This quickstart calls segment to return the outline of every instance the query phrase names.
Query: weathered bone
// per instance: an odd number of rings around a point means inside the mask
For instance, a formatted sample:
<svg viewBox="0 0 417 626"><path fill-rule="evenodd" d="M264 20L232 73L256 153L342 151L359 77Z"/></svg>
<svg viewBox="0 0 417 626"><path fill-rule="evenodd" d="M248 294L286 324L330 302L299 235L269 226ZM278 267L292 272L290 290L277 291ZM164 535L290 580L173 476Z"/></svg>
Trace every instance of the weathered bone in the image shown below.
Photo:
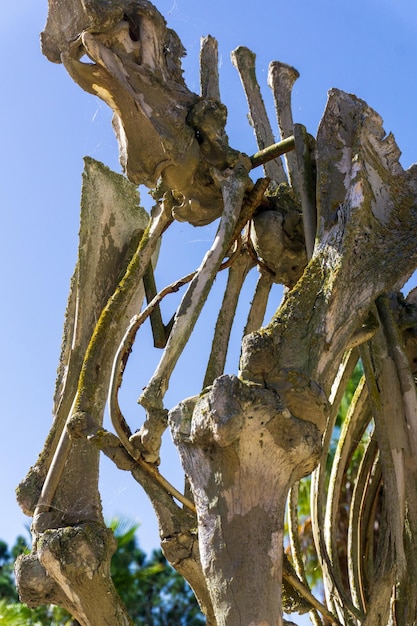
<svg viewBox="0 0 417 626"><path fill-rule="evenodd" d="M66 608L82 626L100 626L104 624L117 624L121 626L130 626L130 620L125 611L124 606L114 587L110 574L110 560L117 546L112 531L101 525L90 522L48 530L35 544L34 549L37 554L21 555L16 564L16 576L18 581L21 599L31 606L53 603ZM97 607L95 600L98 594L101 600Z"/></svg>
<svg viewBox="0 0 417 626"><path fill-rule="evenodd" d="M281 623L279 602L282 567L282 533L285 498L289 485L316 463L330 408L327 400L343 351L354 341L359 319L363 321L377 295L413 269L417 262L415 242L417 185L415 168L405 174L398 162L399 153L391 136L385 138L380 119L363 101L333 90L318 135L319 228L316 249L311 262L269 326L244 338L240 378L220 377L202 396L184 402L171 415L172 430L194 489L202 551L202 566L211 596L212 620L241 622L242 611L251 622ZM225 111L217 103L201 101L184 87L179 67L180 45L150 2L116 0L116 7L98 0L50 0L49 32L44 41L55 61L62 59L79 82L113 106L123 159L131 177L151 181L160 175L178 202L177 217L196 224L205 223L222 212L221 184L212 177L211 167L222 169L239 161L239 155L229 150L224 130ZM81 528L74 523L73 527L45 533L35 546L36 554L59 583L43 589L61 602L63 592L81 624L124 623L116 614L119 604L113 600L108 568L111 541L94 546L97 534L90 523ZM404 398L405 424L411 430L409 463L410 473L412 533L416 534L417 506L415 492L415 388L398 341L393 341L390 360L396 363L396 372ZM82 371L82 400L78 417L95 419L87 412L100 390L101 377L94 377L93 365L98 366L97 344L92 343L84 361L92 377L87 382ZM151 417L163 417L151 433L141 433L153 459L159 426L166 424L159 385L152 399ZM94 615L91 591L107 595L100 614ZM192 317L193 294L190 290L179 311ZM409 610L403 587L395 599L403 611ZM187 562L193 545L189 524L185 536ZM144 159L137 155L142 140L151 147ZM269 539L269 550L259 555L259 540ZM415 610L417 593L411 581L409 598ZM385 266L381 277L373 271L377 261ZM85 52L94 62L93 66L79 62ZM204 596L208 592L200 571L199 580ZM158 90L165 110L157 110ZM249 548L242 554L242 544L249 536ZM218 261L205 263L210 273ZM129 467L127 455L123 454L122 467ZM103 353L103 359L111 362L111 351ZM224 603L230 607L230 615L224 617ZM206 288L196 281L193 292ZM103 336L113 336L111 323ZM46 577L43 571L37 579L44 585ZM70 546L68 560L62 547ZM223 251L214 245L213 256ZM97 441L102 436L98 428L94 435ZM103 545L107 557L100 562ZM81 578L78 571L80 560L83 565ZM409 563L416 569L415 555ZM156 120L155 109L164 118ZM303 160L303 149L295 152Z"/></svg>
<svg viewBox="0 0 417 626"><path fill-rule="evenodd" d="M392 135L385 136L381 119L364 101L337 90L332 90L317 138L319 206L318 235L320 243L297 286L288 296L278 315L264 331L244 337L241 363L242 375L250 380L272 384L275 377L280 378L280 361L288 367L307 373L314 380L319 380L328 395L344 351L358 324L358 318L364 319L380 290L395 284L398 277L415 267L417 260L414 232L417 222L416 202L417 186L412 173L404 171L399 163L399 152ZM395 224L386 227L395 208L410 225L409 235L401 233L402 250L397 256L393 252L398 248ZM384 266L384 276L376 277L372 285L362 285L366 280L368 268L375 265L375 254L379 254ZM358 224L369 245L361 247L360 258L350 238L353 232L358 233ZM309 350L293 351L294 333L301 345L308 341ZM286 322L290 319L302 319L304 323L291 331ZM324 273L332 276L331 283L323 290ZM300 305L299 292L303 292L303 311L297 311ZM348 287L356 280L354 292Z"/></svg>
<svg viewBox="0 0 417 626"><path fill-rule="evenodd" d="M32 515L63 432L66 421L73 405L85 352L102 309L115 289L149 220L145 211L138 206L139 199L136 188L123 177L114 173L97 161L87 158L85 162L81 207L80 244L77 264L72 280L65 321L63 340L54 400L54 421L43 450L38 460L18 489L19 504L26 513ZM137 282L133 291L131 303L122 314L126 323L141 304L143 293L141 283ZM105 385L97 387L95 418L101 420L107 396ZM57 502L56 520L63 516L59 509L65 510L65 505ZM111 375L106 363L102 363L101 374ZM83 502L87 507L96 510L93 497L90 502ZM89 455L92 451L88 448L84 453ZM104 256L103 249L107 251Z"/></svg>
<svg viewBox="0 0 417 626"><path fill-rule="evenodd" d="M175 218L196 225L207 224L220 216L223 206L221 190L210 172L213 166L221 170L234 165L240 156L229 147L225 131L226 109L212 97L218 95L218 88L212 85L203 101L188 89L183 81L180 60L184 50L176 34L166 27L165 20L153 5L145 0L130 1L121 0L114 6L91 0L86 7L77 0L67 3L56 0L50 0L48 21L42 37L44 53L53 61L62 61L72 77L82 88L104 100L114 111L113 125L118 139L121 163L129 179L136 183L154 187L160 177L173 194L176 201ZM209 46L214 54L213 39L202 54L207 56ZM82 62L86 54L93 63Z"/></svg>
<svg viewBox="0 0 417 626"><path fill-rule="evenodd" d="M417 531L417 421L417 399L415 381L409 367L401 333L395 321L387 296L383 295L376 300L376 306L381 325L380 330L360 353L367 356L365 372L372 371L367 379L369 383L369 393L375 421L375 430L379 446L385 498L390 512L389 525L389 549L387 560L392 562L392 567L382 564L389 571L394 570L395 583L403 583L397 598L398 606L397 613L402 623L407 623L410 610L413 616L417 608L417 592L415 584L408 574L417 568L417 555L413 546ZM393 591L388 588L386 592L389 598Z"/></svg>
<svg viewBox="0 0 417 626"><path fill-rule="evenodd" d="M268 79L268 84L273 92L278 123L282 140L293 135L293 121L291 101L291 95L293 86L295 82L299 77L299 72L293 67L281 62L274 61L269 64ZM298 167L296 157L294 153L288 153L285 156L291 184L297 192L299 189L299 182Z"/></svg>
<svg viewBox="0 0 417 626"><path fill-rule="evenodd" d="M242 336L244 336L254 331L259 330L263 323L266 311L269 296L273 282L273 278L270 272L265 270L261 270L256 287L255 293L253 298L246 325Z"/></svg>
<svg viewBox="0 0 417 626"><path fill-rule="evenodd" d="M127 324L129 313L138 308L138 294L143 300L143 287L140 280L158 245L160 234L171 218L163 206L158 214L154 215L140 240L139 246L131 258L121 282L107 302L100 314L98 321L94 320L89 343L85 351L79 373L76 391L70 410L65 421L66 425L78 413L85 413L94 417L98 424L102 423L103 416L116 345L107 340L108 335L116 337ZM80 465L84 462L83 454L88 454L96 459L96 472L88 476L93 494L97 492L98 468L98 455L91 447L86 447L85 442L77 440L71 441L66 426L62 432L49 469L35 510L33 527L38 532L51 527L52 519L58 518L61 526L69 522L78 515L83 515L83 519L101 519L101 507L98 500L89 495L86 488L87 480L80 470ZM75 474L72 481L63 481L65 487L57 488L64 472ZM83 480L84 490L80 489L76 483Z"/></svg>
<svg viewBox="0 0 417 626"><path fill-rule="evenodd" d="M267 195L261 208L254 217L251 223L250 233L251 241L263 267L270 271L273 281L289 287L293 287L301 276L307 263L304 238L302 217L299 207L298 199L292 190L286 185L282 185L273 193Z"/></svg>
<svg viewBox="0 0 417 626"><path fill-rule="evenodd" d="M295 123L294 128L295 156L297 168L297 190L300 198L302 210L306 251L308 260L312 258L313 253L317 227L316 188L315 173L313 173L312 143L314 146L314 139L309 136L304 126Z"/></svg>
<svg viewBox="0 0 417 626"><path fill-rule="evenodd" d="M200 62L200 94L203 99L210 99L221 102L219 85L218 62L218 47L216 39L215 39L209 35L201 39Z"/></svg>
<svg viewBox="0 0 417 626"><path fill-rule="evenodd" d="M243 248L237 254L237 258L230 266L227 284L217 320L209 359L203 383L204 388L212 384L216 378L224 373L224 369L232 326L242 286L247 275L250 270L255 264L253 259L248 253L247 249Z"/></svg>
<svg viewBox="0 0 417 626"><path fill-rule="evenodd" d="M314 465L320 451L320 430L311 423L307 432L301 420L293 417L283 398L268 389L243 383L235 377L221 376L206 393L181 403L170 412L170 423L172 435L179 450L184 468L191 481L198 514L201 562L218 623L241 623L241 616L245 615L245 624L282 624L278 599L281 597L283 523L287 490L291 481L308 473ZM259 534L267 543L265 550L259 551ZM227 551L217 550L213 546L227 546ZM228 607L227 621L222 609Z"/></svg>
<svg viewBox="0 0 417 626"><path fill-rule="evenodd" d="M304 127L298 125L294 125L292 112L291 97L294 83L299 77L298 70L282 62L274 61L270 63L268 75L268 84L273 92L277 117L282 140L294 135L295 151L286 153L285 157L291 185L299 196L302 206L307 258L311 258L313 252L317 221L316 214L316 205L314 178L312 171L310 141Z"/></svg>
<svg viewBox="0 0 417 626"><path fill-rule="evenodd" d="M139 445L144 447L146 451L143 456L152 463L158 459L161 433L164 426L162 419L163 399L174 367L190 335L223 259L228 251L241 208L244 194L248 184L248 178L247 174L250 168L250 161L246 158L235 169L218 174L218 179L222 189L224 198L224 210L216 236L212 246L205 256L199 269L192 281L178 308L170 337L162 357L152 377L138 401L147 409L147 419L138 434L132 436L132 441L138 439Z"/></svg>
<svg viewBox="0 0 417 626"><path fill-rule="evenodd" d="M275 143L275 141L270 123L268 118L255 72L255 54L245 47L241 46L231 53L231 58L234 65L239 73L248 103L249 109L250 122L253 127L259 149L261 150ZM286 176L280 159L276 159L264 165L265 175L272 179L277 184L286 181Z"/></svg>

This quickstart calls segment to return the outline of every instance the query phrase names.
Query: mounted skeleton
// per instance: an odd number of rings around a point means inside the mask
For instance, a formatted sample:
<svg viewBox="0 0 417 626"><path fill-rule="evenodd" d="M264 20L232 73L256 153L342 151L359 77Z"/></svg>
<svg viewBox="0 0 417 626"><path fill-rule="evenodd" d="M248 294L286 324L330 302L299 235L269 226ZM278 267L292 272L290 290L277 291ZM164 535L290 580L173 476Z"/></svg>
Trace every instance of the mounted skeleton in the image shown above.
<svg viewBox="0 0 417 626"><path fill-rule="evenodd" d="M83 624L126 624L129 620L112 584L108 568L115 543L103 520L98 489L99 454L103 452L141 484L156 509L165 557L190 582L210 625L236 624L243 614L248 623L281 624L281 585L284 578L294 608L310 610L317 624L320 613L333 623L387 623L391 613L401 617L405 602L417 614L417 593L405 576L416 566L417 508L416 470L417 446L417 406L412 363L415 358L415 293L407 301L383 295L401 287L417 265L415 239L417 182L414 168L404 172L393 136L385 137L380 117L359 98L332 89L316 140L291 118L291 88L299 73L283 63L271 62L268 81L274 95L282 142L276 143L255 76L255 55L243 47L231 53L242 80L260 152L251 157L229 146L225 131L226 109L220 100L216 41L209 36L201 44L201 95L193 94L183 82L180 60L184 48L154 6L145 0L111 2L50 0L48 21L42 37L43 52L52 62L61 62L81 88L103 99L113 110L121 162L129 181L87 158L83 187L79 255L69 297L55 400L54 422L42 454L19 488L19 503L33 519L33 551L18 562L17 573L21 597L29 604L52 602L64 606ZM219 270L228 270L228 279L201 394L168 408L163 401L172 374ZM156 295L153 276L161 236L175 219L201 227L219 218L218 231L198 269ZM160 362L139 399L147 414L143 426L133 434L118 404L118 391L137 329L151 315L158 345L164 347ZM325 583L326 606L314 597L307 584L297 539L297 482L314 470L312 520L315 544ZM341 573L335 529L343 496L341 485L358 441L374 419L375 425L357 479L363 491L353 494L348 579ZM260 274L244 334L238 377L224 375L227 346L238 300L247 273L256 267ZM341 396L360 356L366 377L359 386L334 458L330 487L326 488L326 463ZM169 425L188 480L185 493L177 492L158 471L161 435ZM163 295L188 284L172 323L163 325L158 307ZM262 327L272 282L286 285L285 299L268 325ZM366 568L361 559L380 519L386 524L379 546L387 560L381 563L368 551ZM282 545L285 509L289 490L293 564L283 558ZM151 186L156 205L150 218L138 207L137 184ZM103 429L103 414L108 395L114 433ZM263 164L264 176L254 182L250 171ZM141 312L145 292L149 305Z"/></svg>

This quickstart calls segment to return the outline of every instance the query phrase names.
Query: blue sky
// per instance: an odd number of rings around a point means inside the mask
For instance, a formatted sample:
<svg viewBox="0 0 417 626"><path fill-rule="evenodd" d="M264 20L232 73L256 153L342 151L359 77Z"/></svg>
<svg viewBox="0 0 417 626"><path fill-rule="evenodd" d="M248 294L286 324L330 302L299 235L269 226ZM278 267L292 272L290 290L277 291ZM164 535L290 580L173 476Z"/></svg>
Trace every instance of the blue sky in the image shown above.
<svg viewBox="0 0 417 626"><path fill-rule="evenodd" d="M74 85L62 66L50 64L40 53L39 36L47 15L46 0L22 0L18 3L4 3L0 28L2 95L0 102L1 146L0 150L2 238L0 249L3 293L0 320L2 430L0 495L2 503L0 537L11 543L29 521L15 505L14 488L36 459L51 424L51 409L69 281L76 258L82 157L88 154L120 172L116 144L110 124L111 116L105 104ZM230 62L230 51L239 45L249 46L257 55L257 72L274 128L272 97L266 84L269 61L280 60L295 66L301 74L293 93L293 116L314 135L325 106L328 88L337 87L365 99L383 118L386 132L392 131L403 154L402 163L406 169L417 159L417 71L417 8L414 0L354 0L348 3L336 0L267 0L257 3L241 0L201 2L194 0L161 0L155 4L182 38L188 54L184 61L185 74L189 87L198 92L198 56L201 35L211 34L219 40L222 99L229 108L228 134L232 146L250 154L257 150L246 116L246 103L237 74ZM152 511L140 489L128 475L119 472L107 462L103 464L102 495L106 518L121 514L141 523L140 540L146 551L157 545L158 537ZM214 225L202 230L179 225L163 248L157 278L160 287L196 267L214 235ZM212 299L197 329L188 355L181 360L167 403L170 407L182 398L198 392L203 376L214 305L220 301L224 278L217 279ZM123 408L133 429L140 425L141 413L135 402L159 356L151 350L148 336L139 336L140 345L134 353L123 392ZM166 439L164 472L181 486L179 464ZM228 372L236 371L240 330L234 332L235 352L228 361ZM247 286L240 310L241 317L245 315L255 278ZM164 305L164 316L170 317L175 299ZM270 311L280 302L276 292Z"/></svg>

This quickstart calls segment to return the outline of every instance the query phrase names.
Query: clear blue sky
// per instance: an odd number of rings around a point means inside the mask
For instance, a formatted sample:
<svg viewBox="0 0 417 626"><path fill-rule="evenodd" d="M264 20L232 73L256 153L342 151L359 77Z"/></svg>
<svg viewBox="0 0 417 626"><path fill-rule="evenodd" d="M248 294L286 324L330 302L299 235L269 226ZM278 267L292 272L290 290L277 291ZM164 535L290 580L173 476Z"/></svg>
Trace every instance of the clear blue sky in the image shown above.
<svg viewBox="0 0 417 626"><path fill-rule="evenodd" d="M47 15L46 0L24 0L4 3L0 28L2 95L1 102L1 236L2 304L0 308L2 445L0 493L1 497L0 537L11 543L29 521L15 505L14 488L37 457L50 426L52 401L68 287L76 258L82 159L87 154L119 171L117 149L106 105L74 84L62 66L53 65L41 56L38 40ZM246 45L257 53L257 72L273 123L272 100L266 82L268 63L276 59L294 65L301 73L293 94L294 119L315 134L331 86L359 95L382 115L386 132L393 131L403 155L402 164L407 167L417 159L417 7L414 0L315 0L220 1L164 0L155 3L184 42L188 54L184 61L186 79L191 89L198 91L198 60L200 36L210 34L219 39L222 98L229 110L228 131L231 145L250 154L257 148L246 118L246 104L235 69L230 65L230 51L239 45ZM141 523L140 542L146 550L156 546L158 539L153 514L140 489L130 477L105 462L103 470L103 503L107 519L121 514ZM215 228L195 229L180 225L162 255L157 278L160 287L194 268L210 243ZM209 316L198 326L190 354L181 363L183 370L174 377L174 388L167 398L169 406L200 389L207 349ZM149 374L142 363L154 364L159 355L151 355L148 338L144 337L127 374L123 407L133 429L139 426L142 415L135 402ZM176 457L171 452L163 470L181 485ZM222 278L217 280L213 302L221 297ZM236 370L237 354L229 362L229 372ZM171 302L165 306L168 317L173 306ZM236 347L241 332L235 331ZM250 299L250 284L245 299Z"/></svg>

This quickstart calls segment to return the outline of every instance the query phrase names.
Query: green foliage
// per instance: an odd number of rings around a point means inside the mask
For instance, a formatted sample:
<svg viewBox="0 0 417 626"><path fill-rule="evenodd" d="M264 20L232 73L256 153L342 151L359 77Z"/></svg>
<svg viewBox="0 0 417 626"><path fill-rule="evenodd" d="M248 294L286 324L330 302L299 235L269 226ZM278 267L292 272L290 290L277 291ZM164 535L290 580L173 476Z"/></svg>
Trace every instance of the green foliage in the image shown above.
<svg viewBox="0 0 417 626"><path fill-rule="evenodd" d="M0 601L0 624L3 626L22 626L42 624L49 623L43 620L39 621L35 614L35 610L30 609L20 602L11 602L3 597Z"/></svg>
<svg viewBox="0 0 417 626"><path fill-rule="evenodd" d="M13 579L13 561L11 552L9 550L7 545L4 541L0 540L0 599L6 598L17 602L18 598ZM21 539L19 536L18 541Z"/></svg>
<svg viewBox="0 0 417 626"><path fill-rule="evenodd" d="M198 626L205 623L192 591L182 577L173 570L159 550L154 550L149 559L139 546L136 536L138 526L124 521L114 520L110 525L115 534L118 546L111 564L111 573L115 586L136 626ZM19 602L14 582L13 565L18 555L29 551L24 537L19 537L10 551L5 541L0 540L0 626L68 626L74 623L69 613L59 607L51 605L31 609Z"/></svg>
<svg viewBox="0 0 417 626"><path fill-rule="evenodd" d="M69 626L74 623L72 617L64 610L58 607L52 605L42 606L32 609L18 601L11 601L4 598L0 600L0 626Z"/></svg>

